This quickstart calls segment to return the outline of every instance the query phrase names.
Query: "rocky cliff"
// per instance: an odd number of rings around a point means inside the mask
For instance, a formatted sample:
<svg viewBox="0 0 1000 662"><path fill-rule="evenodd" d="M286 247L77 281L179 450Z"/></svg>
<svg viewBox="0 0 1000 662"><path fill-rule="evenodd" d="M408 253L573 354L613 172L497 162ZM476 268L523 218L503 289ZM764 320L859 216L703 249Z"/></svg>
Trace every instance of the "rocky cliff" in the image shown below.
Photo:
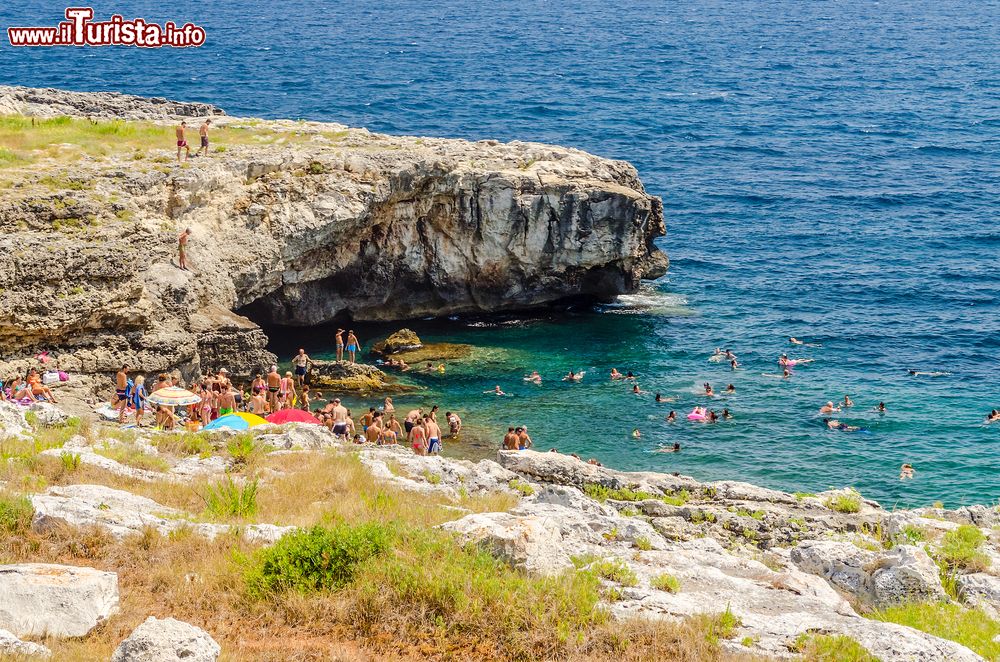
<svg viewBox="0 0 1000 662"><path fill-rule="evenodd" d="M266 338L256 324L315 325L339 318L382 320L531 308L570 299L607 299L665 271L666 259L652 241L665 233L661 201L645 192L633 166L571 149L538 144L387 136L334 124L230 118L211 106L125 96L0 87L7 160L0 174L4 194L0 207L0 348L4 358L26 356L39 349L58 349L64 369L107 373L125 361L152 371L179 368L188 373L225 364L233 372L247 372L270 360L263 348ZM213 118L213 147L209 155L176 165L172 128L180 117L189 117L191 145L197 147L197 124L207 115ZM192 272L176 266L177 234L188 226L193 232L189 253Z"/></svg>

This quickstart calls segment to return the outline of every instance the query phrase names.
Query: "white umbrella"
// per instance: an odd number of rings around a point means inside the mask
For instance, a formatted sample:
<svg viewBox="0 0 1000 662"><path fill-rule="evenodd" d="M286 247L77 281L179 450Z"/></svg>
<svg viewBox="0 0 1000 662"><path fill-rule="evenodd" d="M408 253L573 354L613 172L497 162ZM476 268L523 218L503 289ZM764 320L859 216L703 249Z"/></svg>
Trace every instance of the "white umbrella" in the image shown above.
<svg viewBox="0 0 1000 662"><path fill-rule="evenodd" d="M166 387L155 391L148 396L147 401L153 404L175 407L197 404L201 401L201 397L194 393L178 387Z"/></svg>

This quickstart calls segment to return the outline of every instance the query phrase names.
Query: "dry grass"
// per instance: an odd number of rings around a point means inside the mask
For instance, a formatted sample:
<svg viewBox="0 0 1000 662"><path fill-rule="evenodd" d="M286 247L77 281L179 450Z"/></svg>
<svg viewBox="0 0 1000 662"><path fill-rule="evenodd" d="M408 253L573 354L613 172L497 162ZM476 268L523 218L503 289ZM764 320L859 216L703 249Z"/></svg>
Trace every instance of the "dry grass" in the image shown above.
<svg viewBox="0 0 1000 662"><path fill-rule="evenodd" d="M61 527L43 534L19 529L0 536L0 563L31 561L85 565L119 573L122 611L81 640L46 641L60 661L107 659L118 643L149 615L178 618L208 630L222 646L224 661L407 659L490 660L738 660L719 651L717 629L700 620L682 624L612 621L597 601L599 581L593 573L573 573L547 580L527 578L479 550L457 546L450 535L431 527L465 513L508 509L516 501L509 495L466 497L454 503L443 497L416 495L376 482L352 454L301 453L262 457L257 521L304 525L340 522L385 524L395 531L391 551L361 566L353 581L339 590L304 594L292 591L261 599L250 596L245 578L256 550L234 534L209 542L185 530L164 538L151 530L120 543L101 531ZM148 496L164 504L198 513L203 506L197 491L205 483L134 482L83 466L73 477L55 475L60 458L40 458L47 479L101 483Z"/></svg>

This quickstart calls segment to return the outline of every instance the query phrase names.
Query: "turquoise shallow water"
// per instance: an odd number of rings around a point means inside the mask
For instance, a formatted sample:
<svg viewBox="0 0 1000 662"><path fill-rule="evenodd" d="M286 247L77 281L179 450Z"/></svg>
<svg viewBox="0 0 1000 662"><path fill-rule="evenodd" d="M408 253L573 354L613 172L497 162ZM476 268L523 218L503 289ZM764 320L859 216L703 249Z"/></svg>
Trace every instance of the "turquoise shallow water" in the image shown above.
<svg viewBox="0 0 1000 662"><path fill-rule="evenodd" d="M116 90L217 102L232 113L333 120L391 133L538 140L570 145L635 163L650 191L664 198L669 235L660 243L673 259L670 275L626 309L591 311L494 327L471 327L461 321L417 325L426 338L471 342L481 349L482 361L426 381L427 400L458 409L495 436L509 423L526 423L540 445L600 458L611 466L680 471L702 478L737 478L788 489L815 490L849 483L887 504L986 502L1000 498L1000 426L982 427L984 412L1000 406L999 206L1000 195L1000 2L967 3L743 2L541 2L330 3L313 0L248 4L144 1L94 5L98 17L118 12L154 20L193 20L208 30L207 46L182 52L115 49L0 50L0 82ZM737 396L726 402L737 418L713 427L661 423L665 410L602 379L612 365L639 373L641 387L677 397L678 412L702 401L695 393L702 382L737 385ZM790 334L823 343L789 383L767 378ZM827 433L813 414L822 403L847 393L859 404L844 420L871 429L859 434ZM54 24L64 7L50 3L9 3L0 9L1 25ZM719 345L732 347L747 368L734 375L705 359ZM556 381L570 367L589 371L580 386ZM916 480L901 484L895 476L902 461L916 466ZM653 455L655 445L677 441L685 447L679 455ZM515 396L498 400L480 393L497 382ZM531 368L547 377L540 389L519 380ZM910 378L907 369L948 371L946 378ZM884 419L865 412L881 398L890 408ZM319 330L304 341L315 354L326 338ZM277 333L278 348L300 343L294 334ZM638 443L628 435L636 425L644 434ZM390 329L365 329L365 339Z"/></svg>

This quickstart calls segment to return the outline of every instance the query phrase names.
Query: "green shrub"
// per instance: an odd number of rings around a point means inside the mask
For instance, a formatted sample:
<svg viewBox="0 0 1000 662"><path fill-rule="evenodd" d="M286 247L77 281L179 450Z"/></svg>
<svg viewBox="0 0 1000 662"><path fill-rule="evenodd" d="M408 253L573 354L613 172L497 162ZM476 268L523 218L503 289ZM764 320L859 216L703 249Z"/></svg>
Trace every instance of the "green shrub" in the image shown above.
<svg viewBox="0 0 1000 662"><path fill-rule="evenodd" d="M901 535L902 542L906 544L915 545L926 540L927 539L925 531L920 527L912 525L907 525L902 528Z"/></svg>
<svg viewBox="0 0 1000 662"><path fill-rule="evenodd" d="M256 500L258 485L258 480L247 481L241 485L235 482L232 478L228 476L214 485L208 485L202 497L206 504L206 514L212 517L220 518L233 517L243 519L250 519L256 514L257 508Z"/></svg>
<svg viewBox="0 0 1000 662"><path fill-rule="evenodd" d="M705 639L714 645L719 644L720 639L729 639L733 637L737 628L742 625L741 619L733 613L728 604L725 612L714 615L702 614L691 619L705 630Z"/></svg>
<svg viewBox="0 0 1000 662"><path fill-rule="evenodd" d="M523 481L516 479L512 479L508 484L510 488L520 493L524 496L532 496L535 492L534 488L529 484Z"/></svg>
<svg viewBox="0 0 1000 662"><path fill-rule="evenodd" d="M643 536L636 539L635 542L635 547L642 551L648 551L652 549L651 541L646 537Z"/></svg>
<svg viewBox="0 0 1000 662"><path fill-rule="evenodd" d="M429 483L433 485L437 485L441 483L442 477L438 474L432 473L428 470L424 470L423 475L424 479Z"/></svg>
<svg viewBox="0 0 1000 662"><path fill-rule="evenodd" d="M7 533L20 533L30 529L34 512L30 499L23 495L17 495L7 492L0 491L0 531Z"/></svg>
<svg viewBox="0 0 1000 662"><path fill-rule="evenodd" d="M60 454L60 458L63 470L69 473L74 472L79 469L81 462L81 455L74 453L64 452Z"/></svg>
<svg viewBox="0 0 1000 662"><path fill-rule="evenodd" d="M618 560L609 559L596 562L589 568L600 577L612 581L616 582L624 586L632 587L638 585L638 579L635 573L625 564Z"/></svg>
<svg viewBox="0 0 1000 662"><path fill-rule="evenodd" d="M877 658L873 656L859 643L851 637L843 635L827 635L811 633L802 633L796 640L793 647L795 651L801 653L806 662L879 662Z"/></svg>
<svg viewBox="0 0 1000 662"><path fill-rule="evenodd" d="M1000 642L995 640L1000 634L1000 623L992 619L980 610L965 608L957 604L939 602L906 604L875 612L868 617L878 620L895 623L914 628L935 636L954 641L972 650L988 660L1000 660Z"/></svg>
<svg viewBox="0 0 1000 662"><path fill-rule="evenodd" d="M674 576L667 573L663 573L652 578L650 584L652 588L672 593L676 593L680 591L680 581Z"/></svg>
<svg viewBox="0 0 1000 662"><path fill-rule="evenodd" d="M248 433L244 433L230 438L227 442L227 450L232 460L234 467L239 468L252 464L263 452L262 447L258 445L253 435Z"/></svg>
<svg viewBox="0 0 1000 662"><path fill-rule="evenodd" d="M961 525L956 529L948 532L944 535L941 546L938 551L938 560L946 565L951 569L963 569L975 572L983 571L990 566L990 558L979 550L987 538L978 527L971 525Z"/></svg>
<svg viewBox="0 0 1000 662"><path fill-rule="evenodd" d="M861 496L855 492L851 491L846 493L827 498L824 504L826 507L837 512L846 513L856 513L860 511L861 507Z"/></svg>
<svg viewBox="0 0 1000 662"><path fill-rule="evenodd" d="M274 546L258 550L245 577L248 593L258 599L289 590L308 593L342 588L354 579L360 565L372 558L382 555L390 549L393 537L393 531L385 525L377 523L368 523L357 526L339 524L330 528L319 526L291 533L281 538ZM428 559L422 561L437 563L440 559Z"/></svg>

